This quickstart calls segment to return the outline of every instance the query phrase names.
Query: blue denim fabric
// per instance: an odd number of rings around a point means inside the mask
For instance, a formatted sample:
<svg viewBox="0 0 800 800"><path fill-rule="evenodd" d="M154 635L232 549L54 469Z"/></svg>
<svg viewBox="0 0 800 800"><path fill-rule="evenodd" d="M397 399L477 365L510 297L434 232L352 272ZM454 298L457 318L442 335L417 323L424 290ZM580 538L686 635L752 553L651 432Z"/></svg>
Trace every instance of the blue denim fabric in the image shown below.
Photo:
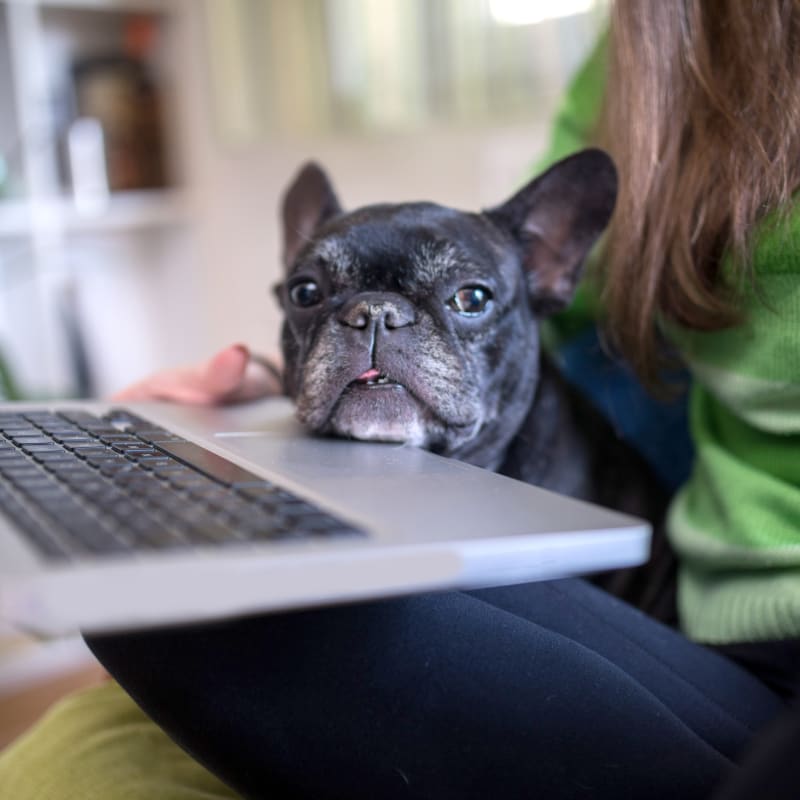
<svg viewBox="0 0 800 800"><path fill-rule="evenodd" d="M601 343L596 329L592 327L563 345L553 356L567 380L582 392L593 405L606 416L620 436L641 453L668 490L676 491L688 478L693 458L693 445L689 434L686 390L670 401L656 399L646 392L633 373L625 364L608 356ZM688 372L670 375L670 385L687 386L689 382Z"/></svg>

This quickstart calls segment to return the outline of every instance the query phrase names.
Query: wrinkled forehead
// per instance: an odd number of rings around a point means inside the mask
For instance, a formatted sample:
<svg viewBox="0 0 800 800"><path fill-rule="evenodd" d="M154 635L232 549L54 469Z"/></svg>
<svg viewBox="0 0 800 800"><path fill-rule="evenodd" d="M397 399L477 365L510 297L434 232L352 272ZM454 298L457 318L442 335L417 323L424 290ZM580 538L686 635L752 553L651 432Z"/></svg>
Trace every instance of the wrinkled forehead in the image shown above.
<svg viewBox="0 0 800 800"><path fill-rule="evenodd" d="M320 230L302 256L301 262L315 261L326 270L332 281L346 285L370 283L370 288L395 289L413 278L415 285L433 285L458 271L470 270L497 261L499 250L498 234L482 215L464 213L430 204L406 204L398 206L376 206L358 210L338 217Z"/></svg>
<svg viewBox="0 0 800 800"><path fill-rule="evenodd" d="M371 278L378 282L382 279L402 282L413 275L416 282L433 285L469 261L456 242L438 237L424 236L421 230L418 236L409 236L405 241L393 240L383 234L378 240L366 241L357 235L344 237L334 235L325 237L313 246L311 254L326 270L334 282L350 285L356 280L364 281Z"/></svg>

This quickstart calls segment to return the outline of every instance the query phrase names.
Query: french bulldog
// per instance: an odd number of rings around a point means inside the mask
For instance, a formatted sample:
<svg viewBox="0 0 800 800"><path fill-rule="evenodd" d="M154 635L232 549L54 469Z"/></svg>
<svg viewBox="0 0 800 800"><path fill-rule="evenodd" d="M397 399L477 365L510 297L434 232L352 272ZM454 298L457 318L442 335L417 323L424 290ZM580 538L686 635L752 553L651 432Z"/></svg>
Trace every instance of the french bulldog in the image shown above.
<svg viewBox="0 0 800 800"><path fill-rule="evenodd" d="M562 493L653 519L660 519L666 499L640 458L618 438L604 419L566 383L540 347L538 321L570 303L585 257L610 220L618 191L615 166L605 152L590 148L560 162L498 206L476 214L424 202L373 205L343 212L326 172L312 162L303 167L286 192L282 208L285 278L275 289L285 316L282 329L285 392L294 400L300 420L314 432L358 439L408 443Z"/></svg>
<svg viewBox="0 0 800 800"><path fill-rule="evenodd" d="M562 376L540 346L539 321L570 304L586 256L610 220L616 200L617 174L611 158L601 150L588 149L562 160L500 205L475 214L425 202L372 205L344 212L326 173L316 163L306 163L284 194L282 209L285 278L275 289L284 317L281 336L285 393L295 401L298 418L315 433L366 440L409 443L552 490L646 518L654 525L653 555L647 567L596 575L595 582L663 621L675 623L675 561L662 531L668 496L641 456L622 440L605 419Z"/></svg>

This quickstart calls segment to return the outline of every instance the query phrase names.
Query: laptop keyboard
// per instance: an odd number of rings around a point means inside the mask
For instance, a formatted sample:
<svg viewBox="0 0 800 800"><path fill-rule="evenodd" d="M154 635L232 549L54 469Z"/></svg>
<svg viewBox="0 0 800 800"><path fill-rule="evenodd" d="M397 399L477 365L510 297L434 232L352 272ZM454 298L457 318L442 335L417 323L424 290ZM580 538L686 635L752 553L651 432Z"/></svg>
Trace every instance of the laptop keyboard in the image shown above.
<svg viewBox="0 0 800 800"><path fill-rule="evenodd" d="M84 411L48 411L24 413L0 413L0 508L20 526L45 557L58 560L152 550L359 535L365 534L313 504L207 450L120 408L99 417Z"/></svg>

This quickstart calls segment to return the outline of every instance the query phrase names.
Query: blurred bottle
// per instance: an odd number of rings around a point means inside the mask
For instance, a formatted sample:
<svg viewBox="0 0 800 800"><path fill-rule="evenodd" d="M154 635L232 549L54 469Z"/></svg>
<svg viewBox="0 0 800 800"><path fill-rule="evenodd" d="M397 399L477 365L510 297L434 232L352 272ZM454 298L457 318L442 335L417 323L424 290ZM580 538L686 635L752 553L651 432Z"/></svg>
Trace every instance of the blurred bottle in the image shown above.
<svg viewBox="0 0 800 800"><path fill-rule="evenodd" d="M151 17L132 17L127 24L119 52L85 58L75 62L72 69L75 92L77 117L96 120L102 133L108 187L112 192L117 191L164 188L168 183L165 156L160 90L146 61L155 39L157 22Z"/></svg>
<svg viewBox="0 0 800 800"><path fill-rule="evenodd" d="M81 117L70 125L67 138L68 160L70 171L72 188L75 205L79 213L87 215L99 214L108 207L110 190L106 165L105 144L102 126L97 119L89 117Z"/></svg>

